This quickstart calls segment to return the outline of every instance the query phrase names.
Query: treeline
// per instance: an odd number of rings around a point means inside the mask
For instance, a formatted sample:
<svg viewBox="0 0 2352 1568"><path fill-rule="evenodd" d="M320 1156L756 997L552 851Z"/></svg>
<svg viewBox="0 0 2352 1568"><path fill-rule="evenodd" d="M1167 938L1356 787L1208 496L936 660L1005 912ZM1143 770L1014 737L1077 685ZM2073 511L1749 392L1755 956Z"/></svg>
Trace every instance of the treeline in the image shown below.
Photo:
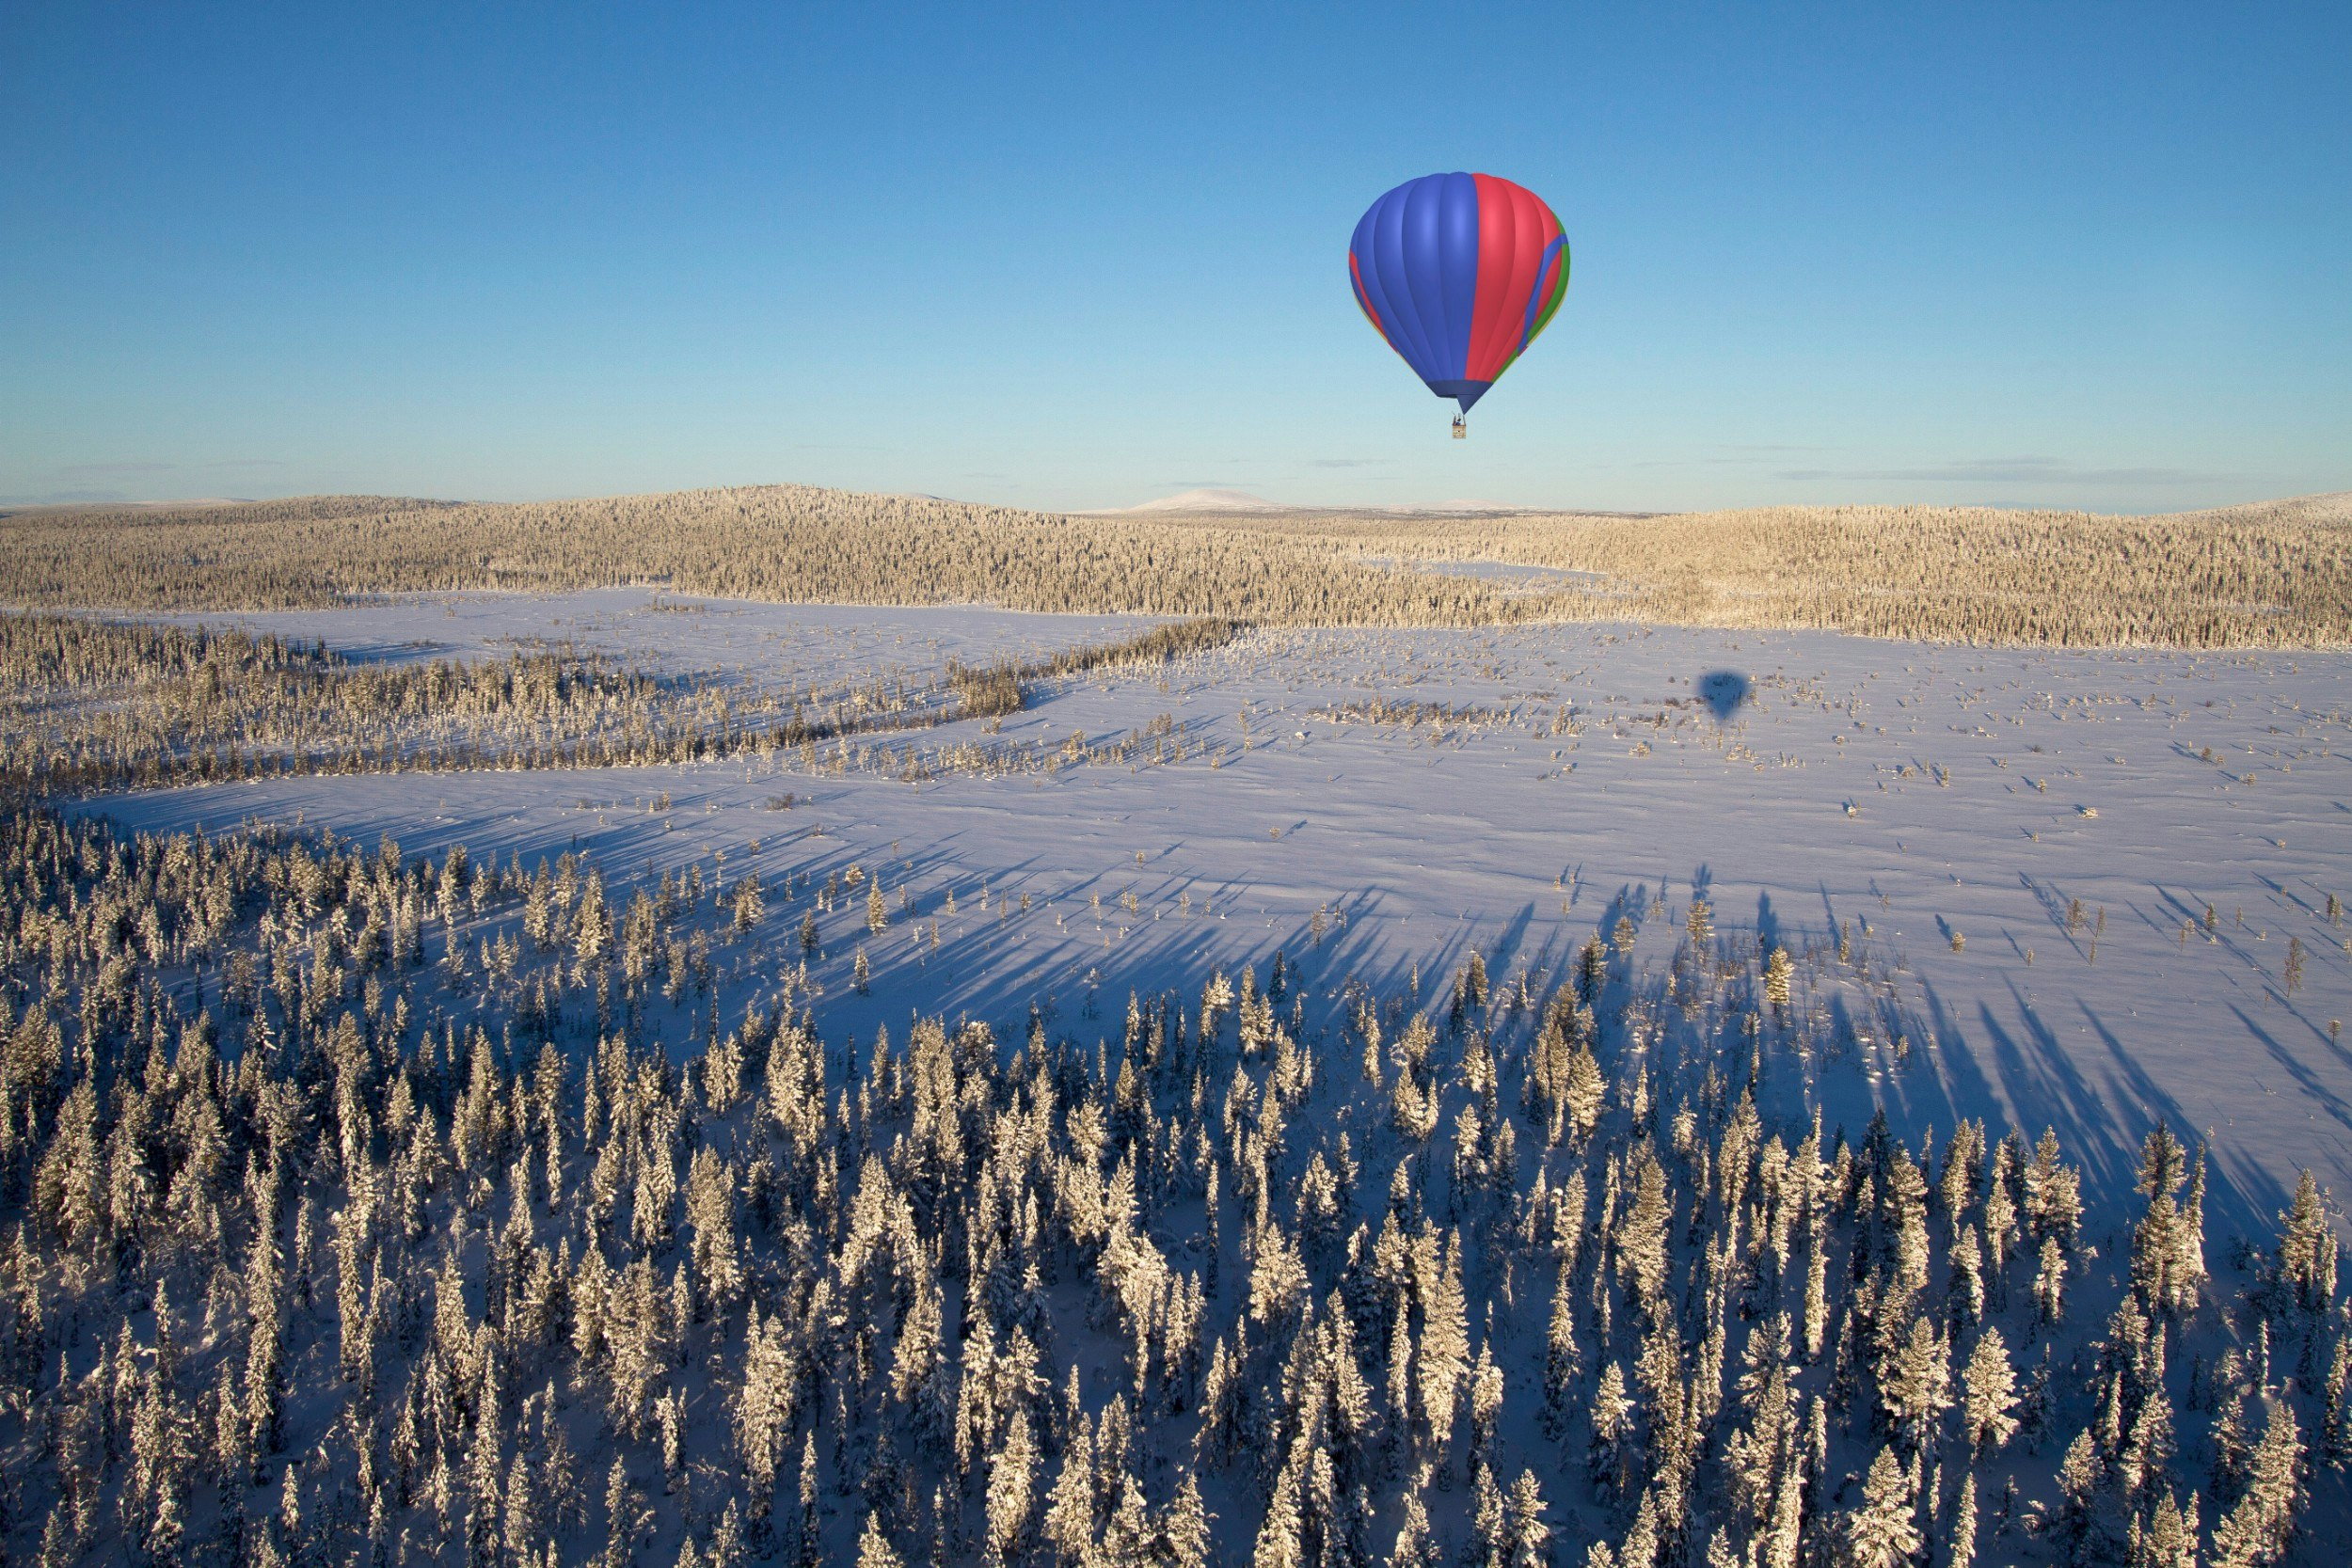
<svg viewBox="0 0 2352 1568"><path fill-rule="evenodd" d="M363 594L494 588L541 590L643 583L762 600L912 604L986 603L1036 610L1228 617L1273 625L1458 626L1611 619L1736 626L1824 627L1876 636L2001 643L2202 647L2343 646L2352 638L2352 511L2340 497L2167 516L1930 507L1778 508L1672 515L1295 514L1061 517L946 501L777 486L543 503L466 504L333 497L192 509L0 514L0 601L26 605L227 610L330 606ZM1497 562L1592 573L1593 581L1537 590L1391 562Z"/></svg>
<svg viewBox="0 0 2352 1568"><path fill-rule="evenodd" d="M939 684L874 681L795 693L702 676L657 677L571 648L510 653L494 658L381 664L349 662L322 645L295 646L271 636L0 611L0 790L31 796L309 774L639 766L789 752L803 768L875 766L866 736L1011 712L1022 705L1021 683L1121 663L1162 660L1224 641L1238 628L1227 622L1186 622L1118 641L1067 650L1026 666L972 670L951 663ZM885 768L903 772L916 752L891 748Z"/></svg>
<svg viewBox="0 0 2352 1568"><path fill-rule="evenodd" d="M2208 1259L2203 1154L2152 1128L2130 1212L2093 1211L2057 1138L1962 1123L1935 1146L1767 1117L1774 1087L1820 1051L1804 990L1836 973L1698 918L1662 973L1595 938L1563 973L1492 977L1475 954L1431 997L1349 983L1329 1023L1311 975L1282 957L1068 1019L1041 1000L1004 1028L931 1019L860 1039L826 1030L807 958L855 942L854 984L886 998L918 917L954 919L957 887L888 899L881 866L691 867L619 894L596 864L476 861L278 834L141 836L20 811L0 830L0 1547L22 1561L636 1563L1349 1564L1949 1566L1994 1560L2249 1567L2290 1560L2309 1518L2342 1528L2352 1361L2328 1210L2307 1177L2267 1250Z"/></svg>
<svg viewBox="0 0 2352 1568"><path fill-rule="evenodd" d="M1923 506L1781 507L1658 515L1295 514L1253 518L1170 516L1168 528L1260 529L1287 542L1419 562L1497 562L1593 574L1590 592L1548 600L1575 618L1614 618L1742 627L1818 627L1901 639L2058 646L2340 647L2352 641L2352 494L2192 513L2137 516L2057 511Z"/></svg>
<svg viewBox="0 0 2352 1568"><path fill-rule="evenodd" d="M937 500L776 486L578 501L446 507L342 505L335 498L187 511L0 515L0 602L42 606L209 609L335 606L353 594L488 588L536 590L649 583L727 596L802 602L995 605L1040 611L1218 616L1292 624L1408 625L1485 624L1503 600L1480 583L1438 574L1397 574L1321 549L1236 533L1178 533L1148 522L1054 516ZM1539 618L1506 607L1505 620Z"/></svg>
<svg viewBox="0 0 2352 1568"><path fill-rule="evenodd" d="M1375 697L1327 705L1310 710L1309 717L1338 724L1363 723L1376 726L1469 731L1509 724L1515 717L1510 709L1476 705L1451 705ZM1563 705L1548 723L1549 734L1575 734L1580 727Z"/></svg>
<svg viewBox="0 0 2352 1568"><path fill-rule="evenodd" d="M1220 617L1198 617L1153 626L1121 641L1064 648L1027 661L1007 658L983 666L967 666L952 659L947 664L948 680L960 698L966 716L992 716L1020 710L1025 705L1023 683L1080 674L1119 666L1165 663L1227 644L1246 628L1243 624Z"/></svg>
<svg viewBox="0 0 2352 1568"><path fill-rule="evenodd" d="M323 648L298 649L272 634L255 636L237 629L219 631L166 625L128 625L76 615L0 613L0 680L11 699L64 698L73 700L120 686L150 687L195 678L215 689L224 682L325 665L331 659Z"/></svg>

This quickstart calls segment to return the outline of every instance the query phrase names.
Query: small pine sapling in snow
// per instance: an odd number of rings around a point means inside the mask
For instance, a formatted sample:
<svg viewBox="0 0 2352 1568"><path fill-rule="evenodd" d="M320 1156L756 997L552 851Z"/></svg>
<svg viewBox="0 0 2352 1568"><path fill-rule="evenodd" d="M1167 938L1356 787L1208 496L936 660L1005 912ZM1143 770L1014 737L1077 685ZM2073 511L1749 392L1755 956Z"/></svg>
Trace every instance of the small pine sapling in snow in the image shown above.
<svg viewBox="0 0 2352 1568"><path fill-rule="evenodd" d="M1774 946L1767 959L1764 979L1765 997L1774 1010L1776 1019L1783 1019L1790 1006L1793 963L1784 947Z"/></svg>

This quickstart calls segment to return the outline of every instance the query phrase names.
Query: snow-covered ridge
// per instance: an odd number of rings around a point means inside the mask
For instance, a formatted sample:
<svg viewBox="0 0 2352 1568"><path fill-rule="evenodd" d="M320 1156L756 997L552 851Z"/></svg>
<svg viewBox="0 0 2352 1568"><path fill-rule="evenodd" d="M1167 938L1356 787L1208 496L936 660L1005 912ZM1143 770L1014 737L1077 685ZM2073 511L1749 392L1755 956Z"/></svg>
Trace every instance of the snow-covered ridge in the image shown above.
<svg viewBox="0 0 2352 1568"><path fill-rule="evenodd" d="M1227 488L1197 488L1127 507L1080 514L1087 515L1114 515L1160 513L1206 514L1321 514L1340 512L1406 515L1467 514L1471 515L1557 512L1561 510L1471 499L1463 499L1434 502L1334 506L1273 501L1242 490Z"/></svg>

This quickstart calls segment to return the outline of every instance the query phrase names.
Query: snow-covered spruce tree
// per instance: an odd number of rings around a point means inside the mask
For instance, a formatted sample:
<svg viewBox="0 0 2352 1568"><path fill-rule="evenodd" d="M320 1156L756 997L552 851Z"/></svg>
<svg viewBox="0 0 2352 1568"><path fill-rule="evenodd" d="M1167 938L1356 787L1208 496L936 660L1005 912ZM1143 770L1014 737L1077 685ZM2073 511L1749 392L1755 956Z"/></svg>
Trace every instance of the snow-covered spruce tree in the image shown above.
<svg viewBox="0 0 2352 1568"><path fill-rule="evenodd" d="M2282 1228L2272 1261L2271 1275L2280 1311L2316 1315L2334 1300L2338 1244L2328 1221L2327 1204L2311 1171L2302 1171L2290 1210L2280 1216Z"/></svg>
<svg viewBox="0 0 2352 1568"><path fill-rule="evenodd" d="M2274 1406L2263 1437L2255 1450L2244 1493L2222 1517L2214 1533L2211 1560L2216 1568L2256 1568L2282 1560L2293 1540L2304 1498L2299 1471L2304 1449L2292 1408L2282 1403Z"/></svg>
<svg viewBox="0 0 2352 1568"><path fill-rule="evenodd" d="M1845 1546L1853 1568L1902 1568L1922 1546L1922 1537L1915 1521L1911 1484L1904 1467L1891 1449L1882 1449L1869 1466L1859 1505L1847 1516Z"/></svg>

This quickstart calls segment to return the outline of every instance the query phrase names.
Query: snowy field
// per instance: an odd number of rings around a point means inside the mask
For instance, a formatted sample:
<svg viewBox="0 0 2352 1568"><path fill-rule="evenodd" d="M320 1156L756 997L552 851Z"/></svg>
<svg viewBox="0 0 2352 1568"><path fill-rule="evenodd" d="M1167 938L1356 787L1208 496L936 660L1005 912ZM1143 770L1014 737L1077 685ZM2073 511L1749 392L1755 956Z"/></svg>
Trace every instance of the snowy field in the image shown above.
<svg viewBox="0 0 2352 1568"><path fill-rule="evenodd" d="M1043 685L991 736L974 722L921 735L924 748L1146 737L1127 763L918 780L764 762L663 768L297 779L106 798L79 807L145 830L294 821L417 851L595 856L621 901L640 878L695 864L770 877L874 868L908 901L878 938L852 910L831 918L815 974L826 1030L901 1027L909 1006L1015 1025L1033 998L1078 1034L1091 1015L1114 1037L1129 993L1286 951L1327 1017L1350 978L1436 997L1473 947L1498 979L1557 983L1576 945L1630 918L1641 956L1663 963L1703 895L1720 939L1804 954L1798 1006L1834 1050L1806 1095L1854 1131L1877 1099L1907 1137L1965 1117L2058 1132L2098 1198L2124 1198L2143 1130L2157 1117L2213 1145L2212 1235L2267 1239L2300 1166L2352 1193L2352 1055L2336 1032L2352 1008L2352 963L2328 897L2352 894L2352 657L2338 654L2053 653L1892 643L1840 637L1562 625L1495 632L1265 632L1179 664ZM462 594L348 611L244 616L243 623L374 657L425 657L565 640L667 672L723 669L759 684L809 685L1070 645L1131 631L1144 620L740 604L619 590L544 598ZM848 978L859 946L889 985L859 997Z"/></svg>
<svg viewBox="0 0 2352 1568"><path fill-rule="evenodd" d="M881 679L935 679L950 658L976 664L1002 657L1027 658L1069 646L1115 640L1152 623L1146 617L1037 615L974 608L946 612L855 606L784 606L679 595L650 588L618 588L530 596L477 591L398 597L326 611L140 615L147 622L241 626L306 642L317 638L354 660L397 662L477 657L561 646L608 655L652 673L716 674L771 686L815 688Z"/></svg>

